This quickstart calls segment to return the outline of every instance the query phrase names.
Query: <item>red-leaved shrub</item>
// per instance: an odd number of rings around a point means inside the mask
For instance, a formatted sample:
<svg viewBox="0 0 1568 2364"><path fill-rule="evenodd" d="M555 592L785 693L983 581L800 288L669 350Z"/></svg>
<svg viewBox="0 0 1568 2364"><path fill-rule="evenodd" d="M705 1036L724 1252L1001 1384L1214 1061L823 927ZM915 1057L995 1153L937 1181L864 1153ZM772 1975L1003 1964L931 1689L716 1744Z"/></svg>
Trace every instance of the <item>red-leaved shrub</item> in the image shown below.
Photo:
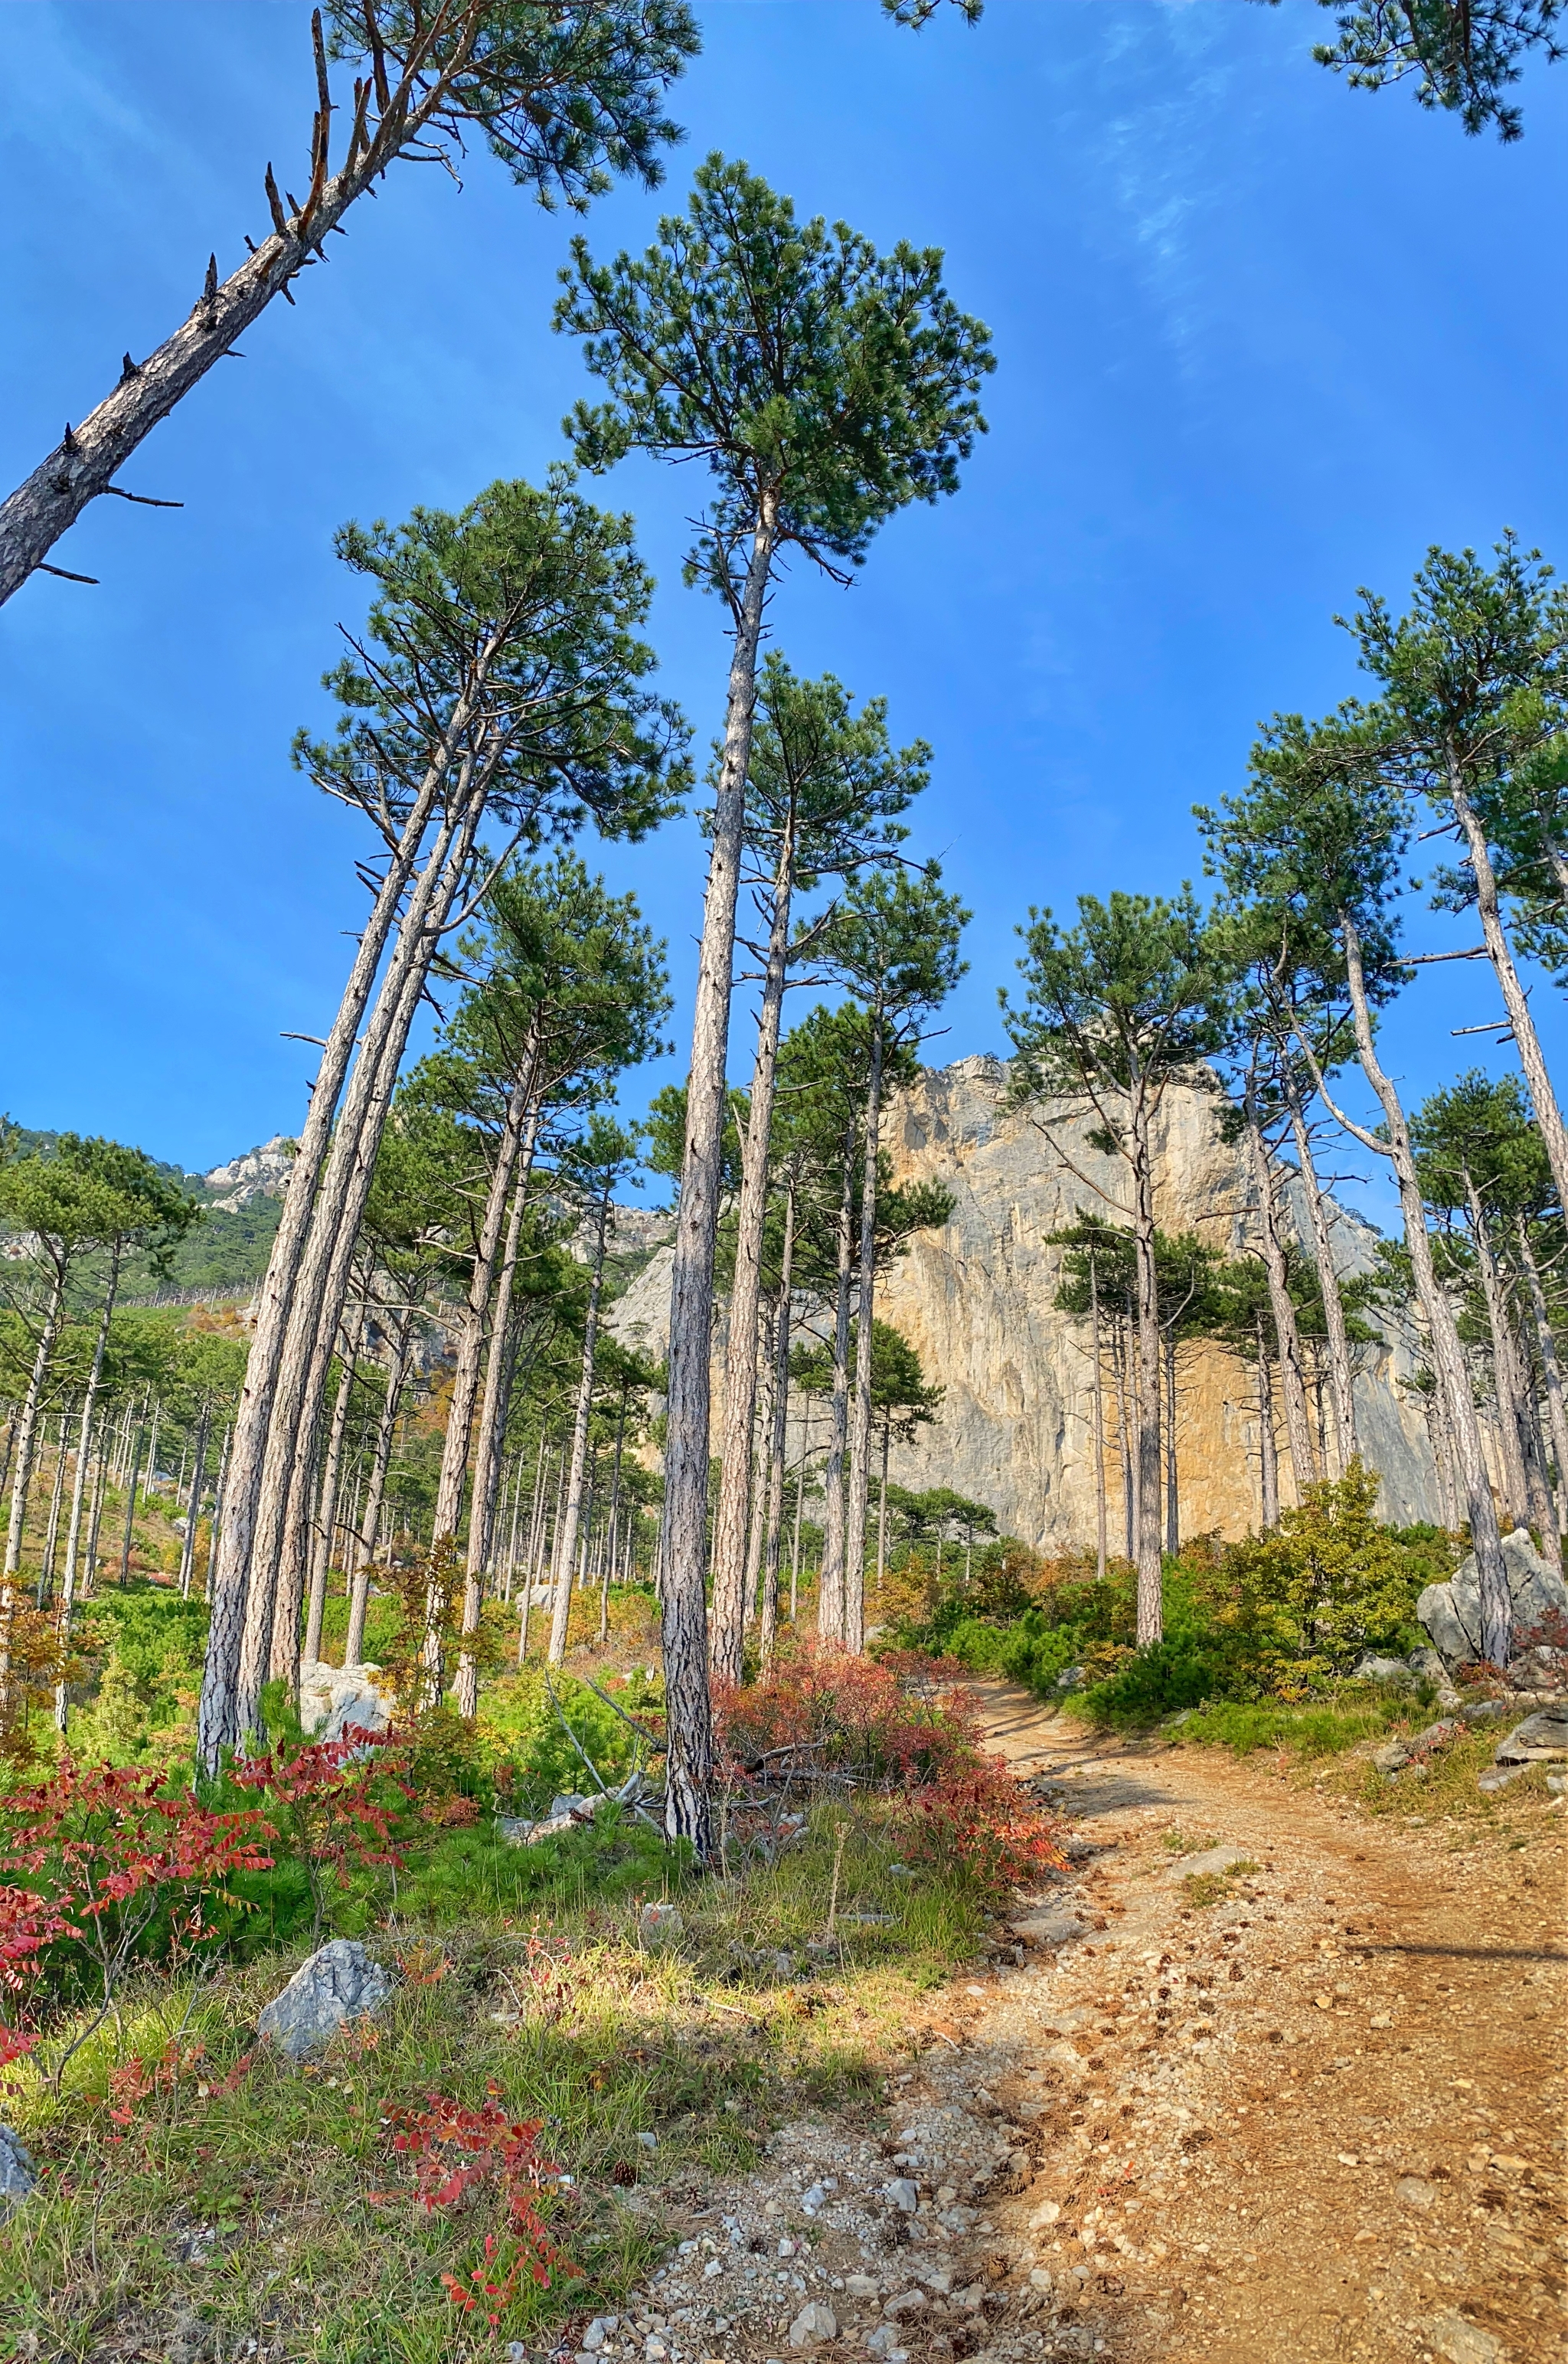
<svg viewBox="0 0 1568 2364"><path fill-rule="evenodd" d="M551 2236L539 2211L539 2195L557 2180L560 2170L538 2153L539 2121L514 2121L499 2103L499 2087L490 2085L486 2101L476 2108L434 2093L422 2110L401 2109L392 2113L394 2147L414 2165L414 2196L426 2211L456 2212L474 2203L485 2188L493 2187L501 2203L505 2229L485 2235L483 2265L471 2269L467 2284L447 2272L440 2278L454 2303L465 2314L483 2310L494 2329L525 2279L548 2289L553 2276L580 2272ZM383 2203L397 2195L372 2195ZM499 2261L511 2249L504 2271Z"/></svg>

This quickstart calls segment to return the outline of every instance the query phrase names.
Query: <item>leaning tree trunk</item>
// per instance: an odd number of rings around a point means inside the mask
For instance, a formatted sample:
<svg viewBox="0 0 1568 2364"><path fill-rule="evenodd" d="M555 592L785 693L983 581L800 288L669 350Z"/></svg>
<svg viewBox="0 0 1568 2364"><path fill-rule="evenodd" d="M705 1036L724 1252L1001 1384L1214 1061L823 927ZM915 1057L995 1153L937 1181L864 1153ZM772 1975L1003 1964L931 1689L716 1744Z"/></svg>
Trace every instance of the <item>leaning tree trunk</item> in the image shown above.
<svg viewBox="0 0 1568 2364"><path fill-rule="evenodd" d="M878 1179L880 1115L884 1051L884 1023L881 1009L873 1010L863 1152L859 1251L857 1328L845 1540L843 1638L847 1648L858 1654L863 1649L865 1554L872 1438L872 1409L874 1342L875 1221Z"/></svg>
<svg viewBox="0 0 1568 2364"><path fill-rule="evenodd" d="M600 1201L572 1444L571 1467L562 1518L558 1524L553 1568L554 1590L548 1661L550 1666L562 1665L566 1649L587 1457L599 1314L605 1262L610 1186L607 1178Z"/></svg>
<svg viewBox="0 0 1568 2364"><path fill-rule="evenodd" d="M464 817L455 831L443 828L447 852L441 871L432 879L428 867L398 936L350 1090L321 1189L321 1209L299 1271L269 1439L235 1696L236 1738L255 1728L265 1672L296 1674L308 1494L321 1409L375 1161L412 1023L425 991L430 961L467 873L480 816L480 802L465 792Z"/></svg>
<svg viewBox="0 0 1568 2364"><path fill-rule="evenodd" d="M1140 1096L1134 1102L1132 1130L1132 1168L1137 1289L1137 1360L1135 1368L1138 1530L1137 1536L1137 1645L1141 1650L1162 1639L1162 1568L1161 1526L1160 1373L1161 1350L1153 1178L1147 1111Z"/></svg>
<svg viewBox="0 0 1568 2364"><path fill-rule="evenodd" d="M1568 1208L1568 1132L1552 1087L1532 1014L1502 920L1497 888L1485 832L1465 789L1462 768L1451 751L1448 761L1449 786L1452 805L1465 837L1475 886L1477 908L1486 948L1497 977L1522 1068L1530 1091L1536 1120L1548 1156L1560 1205Z"/></svg>
<svg viewBox="0 0 1568 2364"><path fill-rule="evenodd" d="M1521 1265L1529 1289L1546 1399L1549 1424L1557 1474L1556 1527L1560 1537L1562 1530L1564 1503L1568 1503L1568 1413L1564 1407L1563 1386L1554 1336L1525 1216L1516 1218Z"/></svg>
<svg viewBox="0 0 1568 2364"><path fill-rule="evenodd" d="M708 1794L714 1755L705 1591L709 1444L709 1368L714 1262L719 1199L726 1094L726 1065L740 860L755 700L758 644L778 531L776 497L770 490L757 517L744 590L736 610L723 750L715 804L688 1083L686 1131L673 1269L662 1552L662 1622L669 1745L665 1815L668 1836L690 1840L699 1860L706 1859L711 1841Z"/></svg>
<svg viewBox="0 0 1568 2364"><path fill-rule="evenodd" d="M474 1471L466 1558L464 1597L455 1700L460 1713L471 1720L478 1713L478 1667L471 1642L479 1630L486 1575L491 1561L496 1493L513 1338L512 1303L527 1194L532 1170L539 1123L538 1104L530 1098L524 1138L513 1161L514 1175L506 1234L491 1297L495 1309L473 1454Z"/></svg>
<svg viewBox="0 0 1568 2364"><path fill-rule="evenodd" d="M1310 1420L1298 1323L1288 1283L1288 1263L1282 1236L1275 1172L1251 1100L1245 1110L1249 1161L1259 1203L1262 1254L1278 1355L1286 1432L1298 1502L1317 1477L1312 1446Z"/></svg>
<svg viewBox="0 0 1568 2364"><path fill-rule="evenodd" d="M844 1632L846 1527L844 1470L848 1430L851 1308L853 1239L852 1205L854 1127L851 1121L841 1152L841 1190L837 1220L837 1265L829 1439L823 1480L825 1501L824 1541L818 1584L818 1631L823 1639L842 1643Z"/></svg>
<svg viewBox="0 0 1568 2364"><path fill-rule="evenodd" d="M1324 1316L1335 1419L1339 1477L1343 1477L1358 1452L1352 1360L1325 1195L1318 1182L1308 1132L1297 1095L1292 1090L1289 1102L1293 1136L1306 1199Z"/></svg>
<svg viewBox="0 0 1568 2364"><path fill-rule="evenodd" d="M493 646L483 652L468 691L460 698L419 787L375 897L319 1066L259 1298L256 1321L233 1430L223 1527L208 1574L209 1638L198 1719L198 1751L207 1772L215 1771L219 1751L237 1737L235 1690L273 1414L300 1274L334 1137L338 1107L381 965L441 791L456 761L494 655ZM450 845L450 812L423 869L422 886Z"/></svg>
<svg viewBox="0 0 1568 2364"><path fill-rule="evenodd" d="M304 1373L295 1388L280 1388L270 1466L277 1474L279 1492L263 1488L263 1515L276 1500L284 1503L280 1549L261 1561L267 1581L277 1586L270 1662L272 1675L296 1678L306 1542L310 1525L310 1479L333 1355L350 1288L362 1216L413 1020L424 994L429 964L468 867L478 815L471 799L444 870L417 929L405 923L388 969L384 988L367 1032L366 1050L375 1050L374 1067L355 1075L322 1188L320 1210L301 1269L290 1325ZM259 1528L265 1550L268 1522L264 1514Z"/></svg>
<svg viewBox="0 0 1568 2364"><path fill-rule="evenodd" d="M325 242L357 198L372 188L394 161L445 119L489 11L465 0L447 59L434 61L428 35L417 30L399 80L392 84L380 39L373 39L373 71L356 90L348 153L342 170L328 173L330 100L319 15L314 24L318 99L313 128L311 182L304 206L280 198L269 164L265 180L274 232L221 284L211 258L203 289L186 320L139 365L127 352L117 386L47 456L0 508L0 604L36 570L70 574L47 563L47 552L94 498L119 491L113 479L148 435L233 347L237 339L261 316L299 273L326 253Z"/></svg>
<svg viewBox="0 0 1568 2364"><path fill-rule="evenodd" d="M788 954L794 864L794 826L785 828L773 882L769 939L743 1155L726 1363L719 1497L715 1523L708 1660L715 1678L735 1684L740 1680L747 1589L745 1580L747 1511L751 1495L762 1251L768 1196L772 1114Z"/></svg>
<svg viewBox="0 0 1568 2364"><path fill-rule="evenodd" d="M206 1770L215 1772L221 1751L239 1738L237 1683L258 1543L258 1516L268 1480L278 1485L278 1466L267 1467L280 1386L284 1385L298 1284L335 1141L337 1109L383 959L439 798L472 719L471 696L464 694L423 779L376 897L319 1066L258 1304L257 1321L233 1428L222 1528L208 1577L209 1635L198 1718L198 1753ZM453 823L450 812L439 830L399 937L425 909L450 845ZM354 1077L374 1065L376 1052L367 1039ZM492 652L485 651L470 690L481 688ZM376 1004L379 1017L386 1000L384 980ZM285 1382L298 1386L298 1372L289 1368Z"/></svg>
<svg viewBox="0 0 1568 2364"><path fill-rule="evenodd" d="M1444 1397L1444 1409L1479 1578L1483 1657L1500 1667L1507 1667L1512 1649L1512 1602L1476 1410L1451 1306L1437 1282L1418 1178L1405 1114L1396 1087L1382 1067L1376 1050L1358 932L1346 914L1341 920L1359 1059L1384 1113L1387 1151L1396 1175L1415 1284L1427 1321L1435 1371Z"/></svg>

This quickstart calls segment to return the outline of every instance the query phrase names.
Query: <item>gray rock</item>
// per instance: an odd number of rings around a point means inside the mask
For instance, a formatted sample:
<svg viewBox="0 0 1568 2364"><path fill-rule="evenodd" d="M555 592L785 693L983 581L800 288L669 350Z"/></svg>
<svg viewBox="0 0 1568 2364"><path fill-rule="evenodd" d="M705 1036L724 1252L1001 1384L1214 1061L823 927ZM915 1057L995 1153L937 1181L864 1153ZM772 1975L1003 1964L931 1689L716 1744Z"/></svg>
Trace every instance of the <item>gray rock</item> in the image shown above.
<svg viewBox="0 0 1568 2364"><path fill-rule="evenodd" d="M1084 1935L1086 1924L1074 1915L1064 1912L1047 1912L1029 1915L1010 1924L1014 1936L1024 1945L1040 1947L1057 1947Z"/></svg>
<svg viewBox="0 0 1568 2364"><path fill-rule="evenodd" d="M927 2292L918 2288L911 2287L886 2298L882 2309L884 2318L895 2320L917 2314L925 2309L929 2303Z"/></svg>
<svg viewBox="0 0 1568 2364"><path fill-rule="evenodd" d="M1477 1780L1478 1790L1485 1794L1496 1794L1521 1777L1529 1767L1525 1764L1508 1766L1494 1766L1482 1772Z"/></svg>
<svg viewBox="0 0 1568 2364"><path fill-rule="evenodd" d="M918 2191L915 2181L908 2178L895 2178L882 2188L882 2195L895 2208L905 2213L915 2214L918 2204Z"/></svg>
<svg viewBox="0 0 1568 2364"><path fill-rule="evenodd" d="M1188 1878L1228 1872L1243 1863L1256 1860L1245 1848L1230 1845L1219 1845L1198 1854L1184 1857L1177 1861L1168 1877L1177 1880Z"/></svg>
<svg viewBox="0 0 1568 2364"><path fill-rule="evenodd" d="M684 1932L684 1915L676 1905L662 1902L643 1904L639 1918L639 1932L641 1945L650 1950L672 1949L679 1946Z"/></svg>
<svg viewBox="0 0 1568 2364"><path fill-rule="evenodd" d="M37 2173L30 2155L16 2135L0 2124L0 2224L28 2197L37 2180Z"/></svg>
<svg viewBox="0 0 1568 2364"><path fill-rule="evenodd" d="M1404 1663L1415 1676L1440 1685L1446 1683L1447 1670L1440 1655L1429 1645L1423 1645L1411 1652Z"/></svg>
<svg viewBox="0 0 1568 2364"><path fill-rule="evenodd" d="M833 2309L822 2300L808 2301L790 2325L788 2337L791 2347L796 2350L806 2350L837 2338L839 2326Z"/></svg>
<svg viewBox="0 0 1568 2364"><path fill-rule="evenodd" d="M906 2353L899 2345L900 2333L895 2323L884 2323L875 2327L868 2336L865 2344L871 2354L883 2359L884 2364L902 2364Z"/></svg>
<svg viewBox="0 0 1568 2364"><path fill-rule="evenodd" d="M607 2336L614 2333L619 2323L616 2315L600 2315L592 2320L583 2335L582 2344L584 2350L593 2354L602 2347Z"/></svg>
<svg viewBox="0 0 1568 2364"><path fill-rule="evenodd" d="M1420 1678L1420 1674L1405 1660L1368 1652L1357 1661L1352 1670L1352 1678L1372 1682L1408 1686Z"/></svg>
<svg viewBox="0 0 1568 2364"><path fill-rule="evenodd" d="M1404 1738L1396 1736L1382 1744L1373 1752L1371 1761L1377 1770L1392 1775L1405 1768L1411 1761L1409 1749Z"/></svg>
<svg viewBox="0 0 1568 2364"><path fill-rule="evenodd" d="M261 2011L257 2024L260 2035L295 2062L325 2047L347 2022L372 2014L384 2003L392 1989L386 1973L358 1941L335 1938L306 1959L280 1994Z"/></svg>
<svg viewBox="0 0 1568 2364"><path fill-rule="evenodd" d="M1547 1710L1526 1718L1500 1742L1495 1755L1498 1765L1522 1765L1568 1756L1568 1709Z"/></svg>
<svg viewBox="0 0 1568 2364"><path fill-rule="evenodd" d="M495 1830L503 1844L511 1846L531 1845L585 1828L593 1822L593 1801L556 1799L549 1815L538 1818L496 1816Z"/></svg>
<svg viewBox="0 0 1568 2364"><path fill-rule="evenodd" d="M392 1704L378 1687L379 1667L366 1662L341 1668L323 1662L306 1662L300 1669L300 1718L303 1730L311 1737L326 1742L337 1742L350 1726L378 1733L390 1727Z"/></svg>
<svg viewBox="0 0 1568 2364"><path fill-rule="evenodd" d="M1418 1599L1416 1614L1448 1668L1482 1657L1480 1594L1474 1556L1471 1555L1447 1583L1429 1586ZM1528 1630L1540 1625L1549 1616L1568 1614L1568 1587L1536 1553L1527 1530L1518 1528L1502 1540L1516 1628Z"/></svg>
<svg viewBox="0 0 1568 2364"><path fill-rule="evenodd" d="M1404 2205L1422 2211L1429 2210L1434 2203L1436 2193L1434 2185L1423 2177L1407 2176L1399 2179L1396 2186L1396 2197Z"/></svg>
<svg viewBox="0 0 1568 2364"><path fill-rule="evenodd" d="M1429 2333L1435 2354L1448 2364L1496 2364L1504 2351L1499 2338L1451 2311L1431 2320Z"/></svg>

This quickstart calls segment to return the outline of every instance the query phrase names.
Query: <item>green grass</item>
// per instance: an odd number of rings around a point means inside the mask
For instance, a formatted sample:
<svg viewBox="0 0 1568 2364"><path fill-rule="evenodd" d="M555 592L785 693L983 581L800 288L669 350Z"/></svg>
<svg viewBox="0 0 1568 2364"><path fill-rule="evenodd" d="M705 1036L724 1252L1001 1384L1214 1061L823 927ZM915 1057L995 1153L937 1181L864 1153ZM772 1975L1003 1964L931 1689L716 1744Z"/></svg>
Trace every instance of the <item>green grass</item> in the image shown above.
<svg viewBox="0 0 1568 2364"><path fill-rule="evenodd" d="M906 2050L914 2001L975 1950L980 1901L954 1879L894 1878L899 1834L889 1803L858 1797L852 1813L830 1803L777 1863L695 1881L660 1848L620 1826L535 1850L500 1850L477 1827L444 1834L401 1888L395 1922L366 1934L374 1953L407 1968L384 2012L301 2074L255 2046L256 2015L304 1955L306 1939L198 1983L147 1977L68 2065L58 2098L33 2068L12 2069L5 2115L46 2170L42 2185L0 2232L0 2358L39 2355L84 2364L113 2339L172 2359L242 2356L250 2338L293 2364L431 2364L496 2352L484 2320L459 2315L439 2277L467 2280L498 2217L493 2196L455 2216L414 2203L407 2164L393 2147L394 2115L438 2092L474 2105L493 2094L514 2117L541 2119L540 2149L576 2180L544 2203L550 2226L582 2275L512 2300L496 2336L532 2342L569 2314L614 2308L661 2251L660 2187L688 2190L748 2166L765 2130L802 2109L867 2102L891 2057ZM678 1949L647 1954L636 1941L639 1900L669 1893L685 1918ZM163 2058L172 2044L188 2054L178 2082L127 2105L123 2072ZM792 1979L751 1957L790 1954ZM835 1853L839 1916L828 1928Z"/></svg>
<svg viewBox="0 0 1568 2364"><path fill-rule="evenodd" d="M1292 1756L1310 1759L1340 1755L1407 1723L1413 1728L1430 1717L1405 1694L1332 1705L1268 1701L1251 1703L1220 1702L1189 1711L1162 1727L1172 1740L1183 1745L1221 1746L1242 1757L1260 1750L1283 1750Z"/></svg>

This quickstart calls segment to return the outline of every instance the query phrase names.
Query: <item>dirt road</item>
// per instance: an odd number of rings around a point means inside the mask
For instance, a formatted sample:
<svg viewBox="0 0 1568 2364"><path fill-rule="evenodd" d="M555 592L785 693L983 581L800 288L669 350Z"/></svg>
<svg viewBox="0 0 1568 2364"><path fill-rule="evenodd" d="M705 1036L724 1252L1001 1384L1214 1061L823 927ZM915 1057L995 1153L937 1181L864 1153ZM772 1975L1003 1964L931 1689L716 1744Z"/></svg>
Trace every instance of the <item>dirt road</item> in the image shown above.
<svg viewBox="0 0 1568 2364"><path fill-rule="evenodd" d="M1372 1815L1258 1757L1240 1765L1216 1750L1097 1747L1028 1695L999 1684L980 1686L990 1745L1049 1793L1067 1823L1068 1871L996 1925L991 1967L958 1977L904 2032L910 2064L889 2076L884 2108L801 2119L773 2135L756 2169L662 2211L681 2244L584 2364L1029 2364L1059 2357L1154 2364L1558 2364L1564 2352L1554 2269L1565 2140L1559 2059L1563 2026L1561 1806L1514 1793L1489 1819L1430 1817Z"/></svg>
<svg viewBox="0 0 1568 2364"><path fill-rule="evenodd" d="M1090 1925L1075 1943L1029 1947L1021 1966L957 1986L943 2028L952 2051L940 2083L987 2089L1024 2130L1031 2158L1026 2188L989 2210L1010 2274L1041 2291L1040 2349L1194 2364L1308 2364L1308 2359L1443 2358L1450 2364L1545 2364L1564 2353L1558 2261L1563 2150L1562 1811L1534 1802L1485 1825L1374 1817L1290 1780L1265 1757L1240 1764L1216 1750L1087 1748L1079 1731L1010 1686L982 1686L990 1745L1052 1789L1073 1831L1077 1888L1040 1897L1045 1917L1070 1908ZM1209 1846L1241 1850L1241 1865L1186 1886Z"/></svg>

